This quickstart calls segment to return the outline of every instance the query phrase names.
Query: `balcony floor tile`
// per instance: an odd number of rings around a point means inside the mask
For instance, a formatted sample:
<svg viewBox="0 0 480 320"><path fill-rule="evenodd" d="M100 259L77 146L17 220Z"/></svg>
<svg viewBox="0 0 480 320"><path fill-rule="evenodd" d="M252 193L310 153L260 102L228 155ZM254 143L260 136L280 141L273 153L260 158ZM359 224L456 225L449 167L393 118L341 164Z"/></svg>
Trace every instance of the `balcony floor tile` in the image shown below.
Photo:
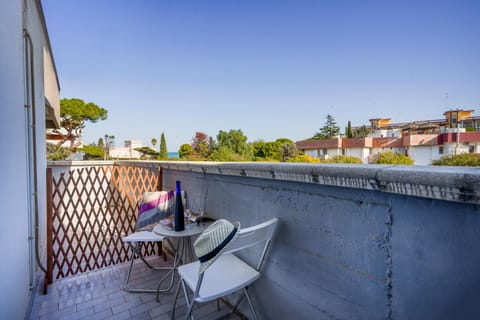
<svg viewBox="0 0 480 320"><path fill-rule="evenodd" d="M29 319L33 320L46 319L65 319L69 320L80 319L154 319L163 320L170 319L174 293L174 288L168 293L160 295L160 302L156 301L155 294L143 293L130 293L123 290L126 274L128 270L128 263L117 265L54 281L48 288L48 294L43 296L41 292L35 292L31 314ZM158 281L165 271L150 270L140 261L136 261L130 282L130 287L155 288ZM211 319L215 318L228 319L245 319L241 315L229 313L230 308L221 301L220 306L220 311L217 311L216 302L205 304L197 304L194 308L196 319ZM181 291L177 302L176 319L182 319L186 311L185 300ZM171 264L171 258L165 263L161 257L155 257L149 259L152 264L159 265L166 265Z"/></svg>

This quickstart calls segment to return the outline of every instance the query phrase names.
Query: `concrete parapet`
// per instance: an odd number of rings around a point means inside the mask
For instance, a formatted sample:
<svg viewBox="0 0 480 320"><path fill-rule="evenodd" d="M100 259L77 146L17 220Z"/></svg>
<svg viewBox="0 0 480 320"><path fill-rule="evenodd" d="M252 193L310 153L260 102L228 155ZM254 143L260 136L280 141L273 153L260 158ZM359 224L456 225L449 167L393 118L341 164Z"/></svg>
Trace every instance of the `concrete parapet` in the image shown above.
<svg viewBox="0 0 480 320"><path fill-rule="evenodd" d="M294 182L309 183L346 188L352 188L378 191L425 198L463 202L467 203L480 204L480 168L464 167L420 166L365 165L306 164L288 163L228 163L206 162L182 162L162 162L161 166L167 169L196 172L207 174L225 175Z"/></svg>

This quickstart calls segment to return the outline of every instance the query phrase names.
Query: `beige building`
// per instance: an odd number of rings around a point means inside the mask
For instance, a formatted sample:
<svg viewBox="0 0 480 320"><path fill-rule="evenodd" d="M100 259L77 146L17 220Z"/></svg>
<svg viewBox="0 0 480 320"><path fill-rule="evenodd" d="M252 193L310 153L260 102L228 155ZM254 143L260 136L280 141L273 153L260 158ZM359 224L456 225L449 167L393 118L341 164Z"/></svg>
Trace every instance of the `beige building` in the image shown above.
<svg viewBox="0 0 480 320"><path fill-rule="evenodd" d="M408 155L418 165L429 165L434 160L440 159L442 156L463 153L480 153L480 117L473 117L473 110L464 110L458 109L444 112L445 119L437 120L425 120L406 123L391 123L389 118L382 118L370 119L371 125L369 129L370 133L367 138L347 138L337 137L325 140L315 140L311 139L297 142L297 149L303 151L312 157L323 159L328 159L338 155L345 155L359 158L365 163L371 163L378 153L388 151ZM361 127L354 127L354 131Z"/></svg>

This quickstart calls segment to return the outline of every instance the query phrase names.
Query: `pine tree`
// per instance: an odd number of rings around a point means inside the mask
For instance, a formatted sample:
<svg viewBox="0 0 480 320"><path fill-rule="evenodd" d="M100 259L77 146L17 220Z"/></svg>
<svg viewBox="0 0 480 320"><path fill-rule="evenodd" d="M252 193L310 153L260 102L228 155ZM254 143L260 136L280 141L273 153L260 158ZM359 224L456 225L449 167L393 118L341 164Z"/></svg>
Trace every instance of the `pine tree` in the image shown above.
<svg viewBox="0 0 480 320"><path fill-rule="evenodd" d="M333 137L338 135L340 132L340 127L338 127L334 118L334 117L329 114L326 117L326 121L325 125L321 128L319 132L315 133L314 137L312 138L317 139L329 139Z"/></svg>

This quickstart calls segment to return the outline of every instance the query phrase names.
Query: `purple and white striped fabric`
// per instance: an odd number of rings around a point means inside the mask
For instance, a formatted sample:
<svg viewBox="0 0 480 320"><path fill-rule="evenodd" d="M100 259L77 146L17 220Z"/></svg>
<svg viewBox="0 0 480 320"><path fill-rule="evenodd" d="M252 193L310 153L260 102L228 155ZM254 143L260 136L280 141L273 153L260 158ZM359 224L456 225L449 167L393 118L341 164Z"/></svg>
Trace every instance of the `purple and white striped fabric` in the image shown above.
<svg viewBox="0 0 480 320"><path fill-rule="evenodd" d="M145 192L140 202L138 212L136 229L141 230L152 229L155 223L173 213L173 209L175 201L174 191L159 191L155 192Z"/></svg>

